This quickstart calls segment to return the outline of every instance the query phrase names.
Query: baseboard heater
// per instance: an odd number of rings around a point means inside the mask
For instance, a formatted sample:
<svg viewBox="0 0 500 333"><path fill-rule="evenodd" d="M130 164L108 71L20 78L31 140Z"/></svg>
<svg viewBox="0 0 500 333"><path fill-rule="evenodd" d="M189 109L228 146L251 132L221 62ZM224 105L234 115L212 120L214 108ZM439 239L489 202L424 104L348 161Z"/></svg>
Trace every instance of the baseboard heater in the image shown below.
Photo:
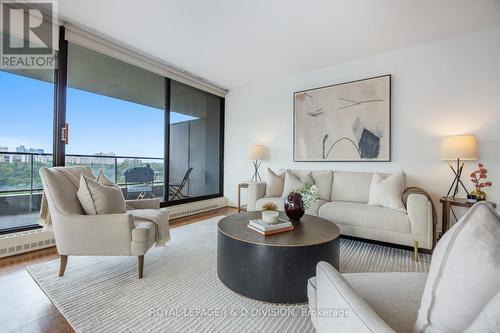
<svg viewBox="0 0 500 333"><path fill-rule="evenodd" d="M32 251L55 246L54 232L41 229L36 230L33 230L4 235L0 236L0 258L19 254Z"/></svg>
<svg viewBox="0 0 500 333"><path fill-rule="evenodd" d="M213 210L221 208L227 207L228 203L227 198L223 197L211 199L190 203L173 206L167 208L169 212L170 219L173 219Z"/></svg>
<svg viewBox="0 0 500 333"><path fill-rule="evenodd" d="M14 233L0 236L0 258L19 254L32 251L55 246L54 232L41 229ZM170 219L178 218L221 208L227 207L227 198L222 197L197 202L178 205L167 208L169 212Z"/></svg>

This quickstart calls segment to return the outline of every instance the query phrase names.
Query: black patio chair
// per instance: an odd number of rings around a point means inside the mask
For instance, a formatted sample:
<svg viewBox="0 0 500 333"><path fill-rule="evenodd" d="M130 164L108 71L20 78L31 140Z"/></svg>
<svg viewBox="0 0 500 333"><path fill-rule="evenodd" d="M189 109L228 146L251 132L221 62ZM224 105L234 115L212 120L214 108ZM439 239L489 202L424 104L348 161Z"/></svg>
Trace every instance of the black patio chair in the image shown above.
<svg viewBox="0 0 500 333"><path fill-rule="evenodd" d="M190 167L186 172L180 184L169 184L169 192L170 200L180 199L184 199L189 197L189 195L186 195L182 193L182 191L187 183L189 179L190 173L192 172L193 168L194 167Z"/></svg>
<svg viewBox="0 0 500 333"><path fill-rule="evenodd" d="M127 191L127 199L130 199L131 194L134 194L133 199L144 199L148 194L150 198L154 198L153 188L155 176L155 171L148 166L144 167L136 167L128 169L124 172L126 189Z"/></svg>

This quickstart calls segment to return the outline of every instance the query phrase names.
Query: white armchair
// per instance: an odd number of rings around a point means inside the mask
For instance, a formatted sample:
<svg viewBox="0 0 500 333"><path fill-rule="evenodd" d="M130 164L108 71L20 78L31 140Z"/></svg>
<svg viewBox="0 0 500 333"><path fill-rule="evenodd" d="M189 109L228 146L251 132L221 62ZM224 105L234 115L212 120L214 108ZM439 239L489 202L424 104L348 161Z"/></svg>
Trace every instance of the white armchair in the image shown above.
<svg viewBox="0 0 500 333"><path fill-rule="evenodd" d="M138 256L139 279L143 277L144 255L155 244L155 223L142 220L137 221L129 211L121 214L93 215L85 215L76 194L79 186L66 175L62 166L54 168L40 168L40 174L49 210L57 248L60 258L60 267L59 276L63 276L67 265L68 256L73 255L122 256ZM159 209L159 199L148 199L146 200L127 200L127 209ZM91 169L86 167L72 167L70 172L83 175L93 177Z"/></svg>
<svg viewBox="0 0 500 333"><path fill-rule="evenodd" d="M341 274L332 266L325 262L319 262L316 269L316 276L309 280L307 288L312 321L318 333L334 332L411 333L460 332L472 333L489 332L500 332L500 217L488 203L480 202L475 205L455 226L445 233L436 246L433 255L429 273L399 272L367 273L353 273Z"/></svg>

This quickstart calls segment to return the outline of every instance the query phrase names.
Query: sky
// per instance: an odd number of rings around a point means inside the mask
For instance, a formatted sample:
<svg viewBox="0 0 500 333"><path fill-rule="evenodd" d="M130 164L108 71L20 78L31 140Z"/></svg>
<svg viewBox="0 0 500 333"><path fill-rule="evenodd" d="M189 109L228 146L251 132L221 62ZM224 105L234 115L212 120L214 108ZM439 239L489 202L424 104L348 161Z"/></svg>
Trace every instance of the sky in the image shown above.
<svg viewBox="0 0 500 333"><path fill-rule="evenodd" d="M163 110L71 88L67 88L67 121L69 125L69 143L66 147L66 154L75 154L114 153L121 156L162 157L164 149L163 144L164 133L163 126ZM54 97L54 85L47 82L0 71L0 147L8 147L10 152L20 145L24 145L28 148L40 148L50 153L52 149ZM175 123L195 119L196 118L175 112L171 112L171 123Z"/></svg>

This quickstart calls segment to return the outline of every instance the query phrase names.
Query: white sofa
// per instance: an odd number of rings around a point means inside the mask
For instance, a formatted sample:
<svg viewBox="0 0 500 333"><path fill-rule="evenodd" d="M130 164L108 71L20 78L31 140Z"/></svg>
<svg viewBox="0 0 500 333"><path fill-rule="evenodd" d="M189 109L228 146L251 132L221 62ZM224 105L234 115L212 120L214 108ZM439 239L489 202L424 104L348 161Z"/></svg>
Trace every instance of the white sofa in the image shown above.
<svg viewBox="0 0 500 333"><path fill-rule="evenodd" d="M355 237L408 246L414 246L418 241L418 247L429 250L433 248L434 238L434 226L432 204L425 194L418 193L408 194L406 202L406 213L400 211L367 204L372 177L373 173L323 170L319 171L299 170L289 170L296 176L300 178L311 172L313 179L320 193L320 200L316 202L307 210L305 214L315 215L332 221L339 226L342 234ZM284 197L266 197L266 182L251 182L248 187L248 211L261 210L264 203L273 202L277 204L280 210L284 210Z"/></svg>

